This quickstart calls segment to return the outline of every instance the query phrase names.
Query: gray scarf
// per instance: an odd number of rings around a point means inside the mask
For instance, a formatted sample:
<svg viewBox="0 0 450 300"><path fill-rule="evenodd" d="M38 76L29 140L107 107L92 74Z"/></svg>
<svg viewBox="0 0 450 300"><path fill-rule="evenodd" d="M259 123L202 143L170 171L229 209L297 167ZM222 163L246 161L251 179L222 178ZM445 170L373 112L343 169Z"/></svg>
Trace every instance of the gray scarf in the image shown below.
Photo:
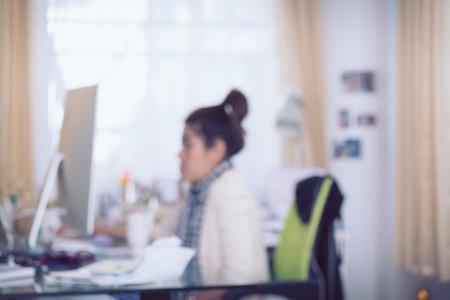
<svg viewBox="0 0 450 300"><path fill-rule="evenodd" d="M232 167L232 165L229 160L225 160L218 165L205 179L200 182L193 184L190 189L183 208L177 230L177 235L182 241L184 247L189 247L195 249L197 253L192 259L186 269L182 278L190 283L201 283L202 279L198 261L198 251L203 217L203 212L210 186L214 180L224 173L224 172Z"/></svg>

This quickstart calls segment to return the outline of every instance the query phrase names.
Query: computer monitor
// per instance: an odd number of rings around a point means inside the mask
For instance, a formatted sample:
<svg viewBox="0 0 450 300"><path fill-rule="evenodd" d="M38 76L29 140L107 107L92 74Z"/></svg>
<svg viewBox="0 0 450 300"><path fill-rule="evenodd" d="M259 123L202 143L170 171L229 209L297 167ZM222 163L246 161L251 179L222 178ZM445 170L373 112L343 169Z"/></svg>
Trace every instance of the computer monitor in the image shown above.
<svg viewBox="0 0 450 300"><path fill-rule="evenodd" d="M95 131L95 118L97 86L91 86L68 91L66 100L64 118L62 126L58 151L51 161L41 194L28 238L28 248L36 249L39 232L55 180L58 182L58 202L60 206L66 209L66 214L62 216L63 221L69 225L82 235L92 235L94 226L94 210L95 204L92 169L94 135Z"/></svg>

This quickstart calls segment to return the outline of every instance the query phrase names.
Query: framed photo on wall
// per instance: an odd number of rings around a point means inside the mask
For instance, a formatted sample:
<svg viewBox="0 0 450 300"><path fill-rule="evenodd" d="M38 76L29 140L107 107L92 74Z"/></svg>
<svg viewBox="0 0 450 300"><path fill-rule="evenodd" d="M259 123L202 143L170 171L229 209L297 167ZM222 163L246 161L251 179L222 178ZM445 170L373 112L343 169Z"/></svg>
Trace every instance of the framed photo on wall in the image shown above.
<svg viewBox="0 0 450 300"><path fill-rule="evenodd" d="M374 72L344 72L342 75L342 84L344 92L375 92L374 79Z"/></svg>
<svg viewBox="0 0 450 300"><path fill-rule="evenodd" d="M372 114L362 114L357 117L358 124L359 126L366 127L371 127L376 126L377 122L377 118L376 115Z"/></svg>
<svg viewBox="0 0 450 300"><path fill-rule="evenodd" d="M361 143L360 139L345 139L347 140L339 141L334 141L333 144L333 155L335 159L348 158L357 159L361 157Z"/></svg>

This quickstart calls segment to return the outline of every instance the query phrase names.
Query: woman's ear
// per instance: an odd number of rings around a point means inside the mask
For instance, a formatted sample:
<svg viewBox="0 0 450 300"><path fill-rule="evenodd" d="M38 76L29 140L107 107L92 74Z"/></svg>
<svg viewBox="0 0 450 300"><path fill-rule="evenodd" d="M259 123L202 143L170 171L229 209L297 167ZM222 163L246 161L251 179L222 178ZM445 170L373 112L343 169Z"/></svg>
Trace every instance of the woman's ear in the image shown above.
<svg viewBox="0 0 450 300"><path fill-rule="evenodd" d="M227 148L226 144L224 140L220 138L217 138L213 143L209 150L210 150L214 162L219 163L225 158L227 152Z"/></svg>

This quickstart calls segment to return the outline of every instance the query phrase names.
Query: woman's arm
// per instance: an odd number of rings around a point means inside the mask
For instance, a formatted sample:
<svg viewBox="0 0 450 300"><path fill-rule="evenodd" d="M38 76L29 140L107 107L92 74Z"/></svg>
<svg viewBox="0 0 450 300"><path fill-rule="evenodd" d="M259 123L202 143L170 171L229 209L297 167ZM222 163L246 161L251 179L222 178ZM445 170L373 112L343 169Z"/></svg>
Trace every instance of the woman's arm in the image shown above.
<svg viewBox="0 0 450 300"><path fill-rule="evenodd" d="M94 228L94 234L105 234L117 239L126 239L126 223L122 223L118 225L113 227L109 226L95 225Z"/></svg>

